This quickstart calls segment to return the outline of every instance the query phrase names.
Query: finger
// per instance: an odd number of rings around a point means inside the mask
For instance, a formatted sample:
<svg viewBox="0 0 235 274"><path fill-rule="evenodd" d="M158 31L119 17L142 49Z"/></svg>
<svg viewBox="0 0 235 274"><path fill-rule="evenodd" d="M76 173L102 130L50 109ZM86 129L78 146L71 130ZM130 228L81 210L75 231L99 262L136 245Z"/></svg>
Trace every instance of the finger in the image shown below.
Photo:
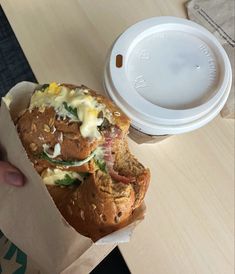
<svg viewBox="0 0 235 274"><path fill-rule="evenodd" d="M0 183L3 183L15 186L23 186L25 181L24 177L17 168L13 167L13 166L6 162L0 161Z"/></svg>

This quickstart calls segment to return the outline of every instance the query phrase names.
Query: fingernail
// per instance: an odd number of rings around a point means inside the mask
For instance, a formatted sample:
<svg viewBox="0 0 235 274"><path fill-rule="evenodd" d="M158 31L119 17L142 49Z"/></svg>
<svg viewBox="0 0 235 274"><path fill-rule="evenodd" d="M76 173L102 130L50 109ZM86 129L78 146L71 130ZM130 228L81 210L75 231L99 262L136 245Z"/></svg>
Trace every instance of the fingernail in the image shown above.
<svg viewBox="0 0 235 274"><path fill-rule="evenodd" d="M18 172L10 171L12 172L7 172L4 177L4 178L6 182L7 183L11 185L18 186L23 186L24 182L24 180L23 175Z"/></svg>

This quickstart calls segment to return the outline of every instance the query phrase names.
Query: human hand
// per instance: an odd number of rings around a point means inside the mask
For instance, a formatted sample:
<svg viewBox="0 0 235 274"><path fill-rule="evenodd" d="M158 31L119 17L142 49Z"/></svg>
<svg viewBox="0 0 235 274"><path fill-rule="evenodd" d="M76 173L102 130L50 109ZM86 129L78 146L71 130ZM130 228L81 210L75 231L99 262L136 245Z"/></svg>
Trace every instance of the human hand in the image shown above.
<svg viewBox="0 0 235 274"><path fill-rule="evenodd" d="M9 162L0 161L0 183L3 183L19 187L24 185L24 177L22 173L16 168L8 163Z"/></svg>

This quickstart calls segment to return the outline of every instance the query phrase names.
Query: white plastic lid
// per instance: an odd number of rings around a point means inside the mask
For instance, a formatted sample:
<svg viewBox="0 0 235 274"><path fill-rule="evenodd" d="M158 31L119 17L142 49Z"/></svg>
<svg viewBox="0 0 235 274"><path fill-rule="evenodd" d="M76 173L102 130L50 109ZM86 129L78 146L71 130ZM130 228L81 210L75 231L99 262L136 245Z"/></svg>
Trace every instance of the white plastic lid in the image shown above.
<svg viewBox="0 0 235 274"><path fill-rule="evenodd" d="M186 19L171 17L157 17L142 21L132 26L121 35L114 44L108 59L105 71L104 83L106 91L111 98L132 120L132 125L142 132L153 135L176 134L193 130L207 123L217 115L224 105L230 92L232 76L230 62L223 48L214 36L208 31L199 25Z"/></svg>

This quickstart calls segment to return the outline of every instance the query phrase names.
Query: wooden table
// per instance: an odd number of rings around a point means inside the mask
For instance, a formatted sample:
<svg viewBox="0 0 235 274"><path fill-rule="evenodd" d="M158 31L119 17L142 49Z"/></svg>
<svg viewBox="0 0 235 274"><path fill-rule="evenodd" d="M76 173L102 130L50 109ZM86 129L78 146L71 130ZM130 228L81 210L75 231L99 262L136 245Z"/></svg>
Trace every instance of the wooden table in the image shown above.
<svg viewBox="0 0 235 274"><path fill-rule="evenodd" d="M213 122L197 131L179 136L174 136L156 145L137 145L131 140L130 145L132 151L152 170L152 181L146 199L148 210L145 221L137 227L134 235L130 243L119 246L124 257L132 273L137 274L204 274L208 273L233 274L234 265L234 122L217 117ZM105 58L108 50L116 37L130 25L142 19L154 16L167 15L186 17L183 0L70 0L2 0L1 4L32 68L39 82L61 81L75 83L83 83L97 90L102 90L102 80Z"/></svg>

